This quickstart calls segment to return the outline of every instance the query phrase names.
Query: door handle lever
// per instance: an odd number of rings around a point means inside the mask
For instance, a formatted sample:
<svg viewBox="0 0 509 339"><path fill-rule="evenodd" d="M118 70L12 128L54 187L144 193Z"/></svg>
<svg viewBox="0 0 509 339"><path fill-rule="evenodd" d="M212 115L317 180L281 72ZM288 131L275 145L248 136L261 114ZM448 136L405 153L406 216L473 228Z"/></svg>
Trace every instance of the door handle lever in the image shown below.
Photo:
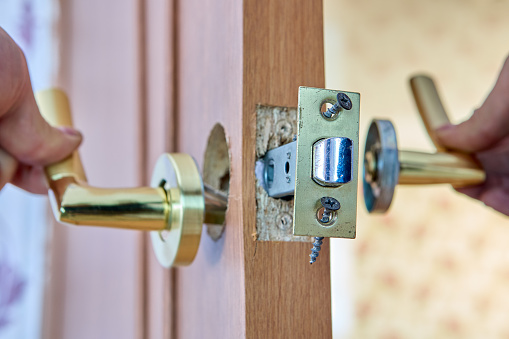
<svg viewBox="0 0 509 339"><path fill-rule="evenodd" d="M457 187L479 184L484 182L486 176L484 171L471 155L462 153L452 152L441 145L435 131L439 127L450 123L433 81L430 77L420 75L411 78L410 84L418 110L429 135L437 150L435 153L427 153L403 150L399 150L394 125L390 120L373 120L369 128L366 140L364 159L364 170L363 183L365 204L370 213L377 212L382 213L387 211L392 201L395 188L397 184L411 185L434 184L442 184L447 183Z"/></svg>
<svg viewBox="0 0 509 339"><path fill-rule="evenodd" d="M53 211L56 219L64 223L78 225L99 226L146 231L152 231L151 235L154 249L161 264L166 267L191 264L195 256L200 242L203 223L223 224L228 198L221 192L204 186L196 163L190 155L178 153L163 154L156 163L150 187L124 188L97 188L88 184L78 152L76 150L71 156L59 162L46 167L45 172L49 186L49 193ZM66 94L62 90L50 89L35 93L36 100L42 115L53 126L72 126L70 107Z"/></svg>

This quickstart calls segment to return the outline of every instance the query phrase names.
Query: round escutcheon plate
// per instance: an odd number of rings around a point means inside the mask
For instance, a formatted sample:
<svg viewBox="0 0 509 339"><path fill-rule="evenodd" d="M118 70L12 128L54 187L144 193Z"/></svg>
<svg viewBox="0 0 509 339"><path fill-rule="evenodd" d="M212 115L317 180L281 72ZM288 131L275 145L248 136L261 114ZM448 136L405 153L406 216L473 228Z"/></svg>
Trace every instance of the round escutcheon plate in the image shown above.
<svg viewBox="0 0 509 339"><path fill-rule="evenodd" d="M171 154L163 154L157 161L152 177L151 187L164 187L167 194L168 203L167 220L167 230L151 232L152 245L158 260L162 266L167 267L189 265L194 260L199 246L202 230L205 204L201 177L194 159L186 154L175 153Z"/></svg>
<svg viewBox="0 0 509 339"><path fill-rule="evenodd" d="M365 205L369 213L385 213L389 208L393 198L395 188L398 182L399 174L399 165L397 141L396 133L392 122L385 120L378 120L376 119L371 122L368 132L365 145L363 183Z"/></svg>

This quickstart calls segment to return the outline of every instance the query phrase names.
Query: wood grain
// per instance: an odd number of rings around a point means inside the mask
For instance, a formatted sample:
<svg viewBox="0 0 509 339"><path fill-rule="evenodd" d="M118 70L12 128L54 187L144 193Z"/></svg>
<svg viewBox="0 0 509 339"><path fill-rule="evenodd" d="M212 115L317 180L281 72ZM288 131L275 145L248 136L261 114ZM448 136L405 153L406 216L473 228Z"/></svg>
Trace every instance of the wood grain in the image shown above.
<svg viewBox="0 0 509 339"><path fill-rule="evenodd" d="M319 262L311 267L307 262L311 244L301 243L255 242L252 237L256 224L254 172L255 156L255 112L257 104L297 107L298 86L324 87L322 6L320 1L247 0L242 3L231 1L190 1L179 1L177 9L176 80L177 150L190 153L201 163L208 133L216 122L222 123L226 131L232 158L229 208L225 233L218 242L212 241L204 231L197 257L193 265L176 271L176 337L181 338L264 338L331 337L329 250L326 240Z"/></svg>
<svg viewBox="0 0 509 339"><path fill-rule="evenodd" d="M282 106L297 107L298 86L324 87L323 16L321 1L252 1L244 2L244 48L243 133L244 137L243 144L244 224L246 303L246 333L249 338L267 338L310 337L327 338L331 337L329 243L325 241L319 262L312 266L308 264L310 245L302 243L285 243L253 242L249 234L254 226L255 214L251 202L254 197L253 179L254 139L253 128L248 122L253 117L255 105L259 103Z"/></svg>

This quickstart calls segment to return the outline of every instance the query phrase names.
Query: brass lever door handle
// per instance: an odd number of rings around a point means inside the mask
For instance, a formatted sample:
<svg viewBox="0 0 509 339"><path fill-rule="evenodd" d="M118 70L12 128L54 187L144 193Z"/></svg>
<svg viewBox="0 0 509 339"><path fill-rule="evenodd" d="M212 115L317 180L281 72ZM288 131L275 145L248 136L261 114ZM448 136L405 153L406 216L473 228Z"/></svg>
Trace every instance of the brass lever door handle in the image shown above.
<svg viewBox="0 0 509 339"><path fill-rule="evenodd" d="M484 182L486 176L484 171L471 155L448 151L440 142L435 131L439 127L450 122L443 106L433 80L427 76L421 75L411 78L410 84L420 115L429 135L437 150L437 153L429 153L401 150L398 147L395 129L391 121L385 120L373 120L369 129L366 141L364 160L364 174L363 183L365 203L369 212L384 212L388 210L392 201L396 184L412 185L433 184L450 184L457 187L479 184Z"/></svg>
<svg viewBox="0 0 509 339"><path fill-rule="evenodd" d="M165 191L160 187L153 187L118 189L105 189L89 186L82 165L78 151L60 162L46 167L45 171L50 189L51 200L54 213L58 220L65 223L80 225L102 226L153 231L163 230L167 227L168 203ZM52 126L73 126L68 99L64 92L55 89L36 92L36 100L42 115Z"/></svg>
<svg viewBox="0 0 509 339"><path fill-rule="evenodd" d="M429 77L424 75L418 75L410 78L410 85L418 111L429 135L431 140L437 149L436 153L428 154L420 152L404 151L400 151L400 171L399 184L431 184L448 183L458 187L472 185L482 183L485 179L485 175L484 171L471 155L460 153L449 150L441 144L436 134L436 130L440 127L450 123L449 119L443 105L433 80ZM427 172L435 168L436 173Z"/></svg>
<svg viewBox="0 0 509 339"><path fill-rule="evenodd" d="M153 246L160 263L166 267L190 264L194 259L199 245L203 223L206 216L206 198L214 201L214 220L206 220L210 223L223 223L226 204L224 197L207 189L206 195L199 171L192 157L186 154L163 154L158 160L152 178L151 187L125 188L97 188L88 184L78 152L76 150L71 156L57 163L46 167L45 171L49 186L49 194L56 219L67 224L111 227L147 231L151 231ZM42 115L52 126L72 126L69 102L65 93L57 88L36 92L36 100Z"/></svg>

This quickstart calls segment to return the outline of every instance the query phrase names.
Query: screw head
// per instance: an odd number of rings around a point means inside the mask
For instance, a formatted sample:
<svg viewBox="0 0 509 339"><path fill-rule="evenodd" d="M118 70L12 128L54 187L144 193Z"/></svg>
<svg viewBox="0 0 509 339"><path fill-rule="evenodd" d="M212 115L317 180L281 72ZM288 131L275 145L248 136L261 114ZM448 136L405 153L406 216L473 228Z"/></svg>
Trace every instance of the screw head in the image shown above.
<svg viewBox="0 0 509 339"><path fill-rule="evenodd" d="M277 221L276 222L278 227L282 230L288 230L293 224L293 216L286 212L282 212L284 213L280 213L277 217Z"/></svg>
<svg viewBox="0 0 509 339"><path fill-rule="evenodd" d="M332 197L322 197L320 200L321 203L324 208L331 211L335 211L339 210L341 206L338 200Z"/></svg>
<svg viewBox="0 0 509 339"><path fill-rule="evenodd" d="M351 99L347 95L343 93L339 93L337 96L338 103L342 108L346 110L350 110L352 107L352 103Z"/></svg>

